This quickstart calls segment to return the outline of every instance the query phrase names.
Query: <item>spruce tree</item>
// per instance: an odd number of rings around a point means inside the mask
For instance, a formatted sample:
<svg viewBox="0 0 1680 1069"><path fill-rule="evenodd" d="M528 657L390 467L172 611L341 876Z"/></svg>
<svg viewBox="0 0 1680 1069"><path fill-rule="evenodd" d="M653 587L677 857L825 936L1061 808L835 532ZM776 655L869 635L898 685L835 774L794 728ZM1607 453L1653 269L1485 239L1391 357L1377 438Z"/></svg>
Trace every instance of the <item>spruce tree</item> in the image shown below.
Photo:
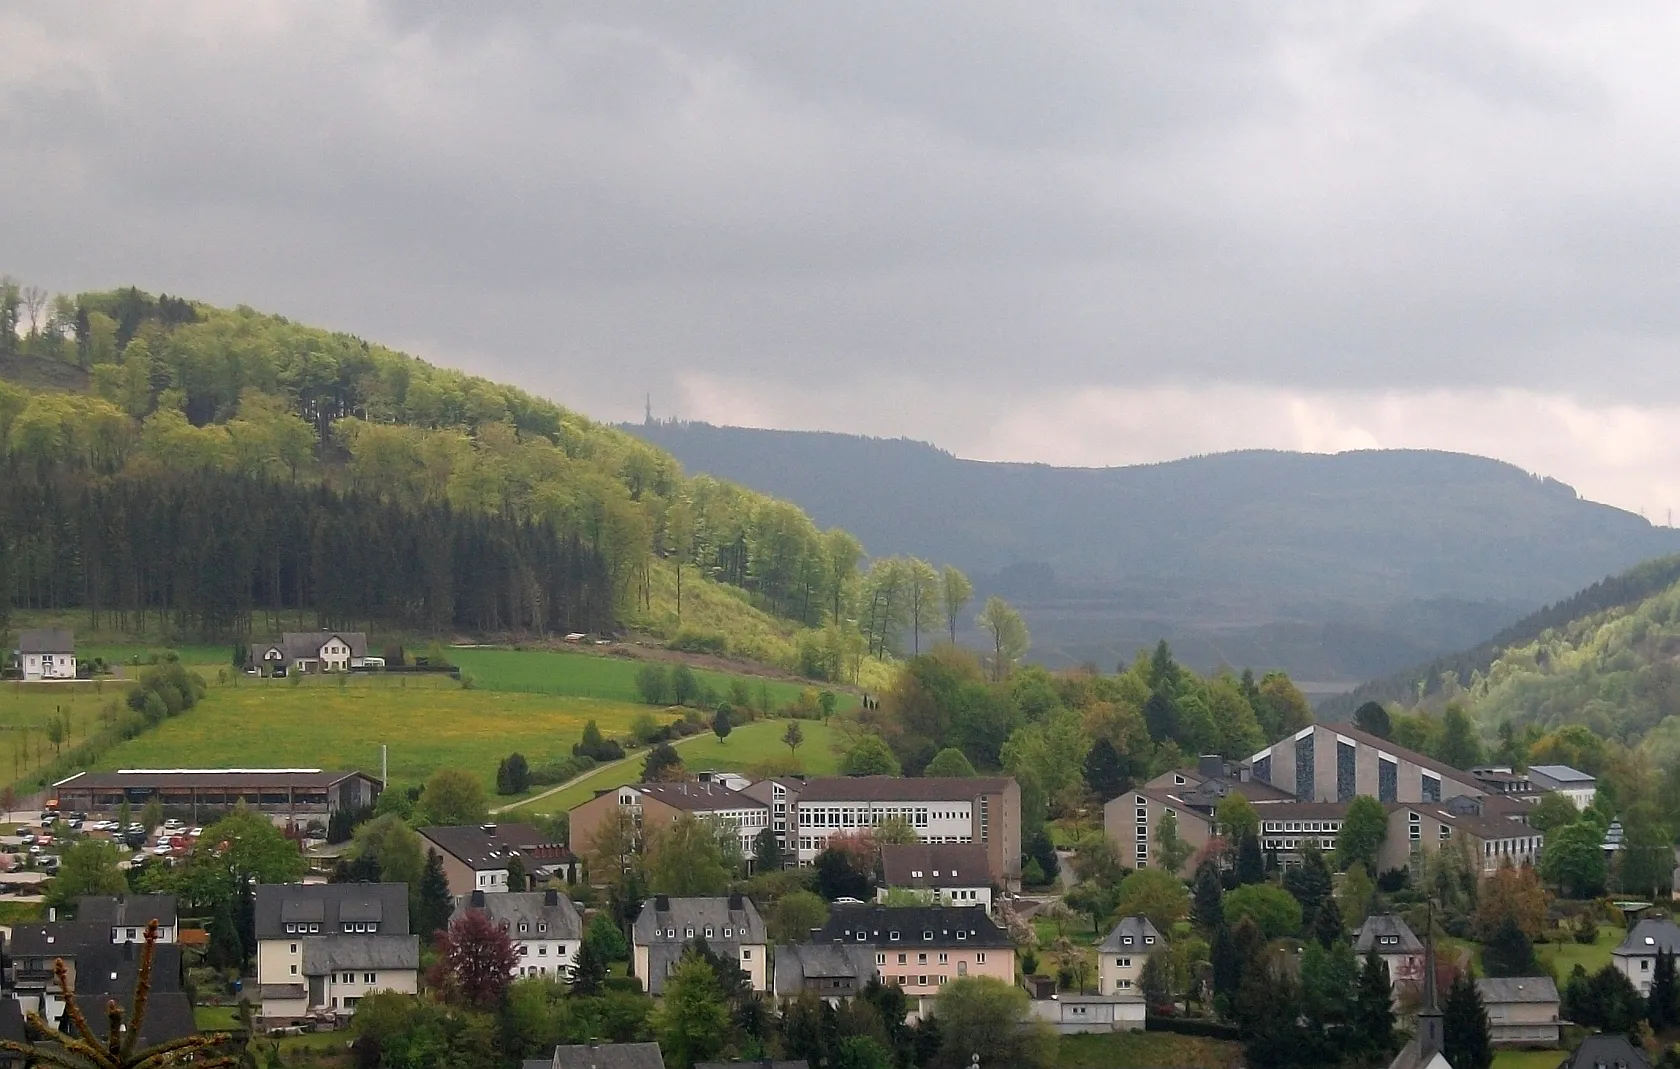
<svg viewBox="0 0 1680 1069"><path fill-rule="evenodd" d="M1222 1015L1230 1016L1241 979L1241 965L1230 927L1221 922L1215 929L1210 952L1213 992L1215 1007Z"/></svg>
<svg viewBox="0 0 1680 1069"><path fill-rule="evenodd" d="M255 926L254 892L249 880L241 880L233 907L233 921L239 934L241 949L240 968L242 975L257 950Z"/></svg>
<svg viewBox="0 0 1680 1069"><path fill-rule="evenodd" d="M1238 883L1245 885L1259 883L1265 881L1265 863L1258 836L1253 831L1246 831L1240 841L1237 855L1236 868Z"/></svg>
<svg viewBox="0 0 1680 1069"><path fill-rule="evenodd" d="M1392 997L1392 983L1387 965L1378 955L1373 946L1364 960L1357 983L1352 1019L1354 1033L1378 1062L1386 1062L1393 1049L1395 1018Z"/></svg>
<svg viewBox="0 0 1680 1069"><path fill-rule="evenodd" d="M1085 781L1101 802L1106 802L1128 790L1131 782L1126 763L1114 745L1106 738L1101 738L1092 747L1084 761Z"/></svg>
<svg viewBox="0 0 1680 1069"><path fill-rule="evenodd" d="M441 855L435 850L429 850L426 864L414 902L414 927L423 944L428 943L434 935L448 925L453 908L451 897Z"/></svg>
<svg viewBox="0 0 1680 1069"><path fill-rule="evenodd" d="M1493 1054L1490 1021L1470 971L1466 969L1459 974L1449 989L1443 1010L1443 1056L1456 1069L1491 1069Z"/></svg>
<svg viewBox="0 0 1680 1069"><path fill-rule="evenodd" d="M573 994L590 996L599 994L608 972L608 960L600 945L598 940L585 936L572 972L571 989Z"/></svg>
<svg viewBox="0 0 1680 1069"><path fill-rule="evenodd" d="M1302 851L1302 864L1287 871L1283 879L1283 887L1301 904L1303 917L1311 919L1317 916L1322 902L1332 895L1332 876L1330 868L1321 852L1315 847L1310 846Z"/></svg>
<svg viewBox="0 0 1680 1069"><path fill-rule="evenodd" d="M1345 940L1345 929L1340 910L1333 896L1326 896L1313 918L1313 938L1328 950Z"/></svg>
<svg viewBox="0 0 1680 1069"><path fill-rule="evenodd" d="M1204 861L1196 870L1193 889L1192 918L1196 925L1204 931L1213 931L1223 920L1223 888L1218 867L1213 861Z"/></svg>
<svg viewBox="0 0 1680 1069"><path fill-rule="evenodd" d="M1675 956L1659 948L1656 958L1653 980L1647 999L1647 1018L1653 1030L1659 1032L1674 1025L1680 1017L1680 1009L1677 1004Z"/></svg>
<svg viewBox="0 0 1680 1069"><path fill-rule="evenodd" d="M239 931L234 919L234 911L230 900L222 899L217 904L210 926L210 941L207 954L210 964L217 968L238 969L243 964L244 956Z"/></svg>
<svg viewBox="0 0 1680 1069"><path fill-rule="evenodd" d="M1539 971L1539 964L1535 956L1532 944L1513 916L1507 915L1501 921L1485 944L1483 951L1483 963L1489 976L1494 977L1533 976Z"/></svg>

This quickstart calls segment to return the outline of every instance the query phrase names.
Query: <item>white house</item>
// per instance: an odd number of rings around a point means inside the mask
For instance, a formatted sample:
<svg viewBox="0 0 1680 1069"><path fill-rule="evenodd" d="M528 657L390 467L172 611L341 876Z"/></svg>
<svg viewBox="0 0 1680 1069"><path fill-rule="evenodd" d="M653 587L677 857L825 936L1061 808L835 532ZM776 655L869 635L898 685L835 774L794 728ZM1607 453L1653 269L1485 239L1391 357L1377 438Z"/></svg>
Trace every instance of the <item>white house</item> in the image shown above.
<svg viewBox="0 0 1680 1069"><path fill-rule="evenodd" d="M1612 964L1632 982L1643 997L1648 995L1654 978L1656 957L1659 949L1673 954L1680 950L1680 927L1667 917L1645 917L1638 921L1622 942L1612 952Z"/></svg>
<svg viewBox="0 0 1680 1069"><path fill-rule="evenodd" d="M146 926L154 919L158 921L158 942L168 944L177 943L178 937L177 901L174 895L151 895L81 896L77 898L77 920L85 924L99 924L109 928L112 943L139 942L144 941Z"/></svg>
<svg viewBox="0 0 1680 1069"><path fill-rule="evenodd" d="M352 1013L359 999L374 991L418 992L419 940L409 929L408 885L388 883L348 883L313 885L257 885L254 902L260 1017L269 1022L300 1018L314 1010L326 1009L344 1017Z"/></svg>
<svg viewBox="0 0 1680 1069"><path fill-rule="evenodd" d="M1121 919L1098 948L1098 975L1099 995L1111 995L1130 993L1136 989L1144 965L1150 953L1166 944L1148 918L1141 916L1132 916Z"/></svg>
<svg viewBox="0 0 1680 1069"><path fill-rule="evenodd" d="M475 891L459 901L454 915L458 917L468 911L480 912L507 933L519 955L516 976L569 976L581 948L582 932L581 918L569 898L555 890L530 892L511 892L492 894Z"/></svg>
<svg viewBox="0 0 1680 1069"><path fill-rule="evenodd" d="M1592 804L1596 791L1596 780L1594 776L1566 765L1534 765L1528 769L1528 777L1534 785L1544 790L1551 790L1564 795L1581 811Z"/></svg>
<svg viewBox="0 0 1680 1069"><path fill-rule="evenodd" d="M368 662L366 633L359 632L322 632L283 633L279 642L249 644L249 666L267 675L275 675L277 670L307 672L345 671L366 666Z"/></svg>
<svg viewBox="0 0 1680 1069"><path fill-rule="evenodd" d="M20 631L17 647L11 652L14 666L26 681L76 679L77 665L73 635L68 629L43 629Z"/></svg>

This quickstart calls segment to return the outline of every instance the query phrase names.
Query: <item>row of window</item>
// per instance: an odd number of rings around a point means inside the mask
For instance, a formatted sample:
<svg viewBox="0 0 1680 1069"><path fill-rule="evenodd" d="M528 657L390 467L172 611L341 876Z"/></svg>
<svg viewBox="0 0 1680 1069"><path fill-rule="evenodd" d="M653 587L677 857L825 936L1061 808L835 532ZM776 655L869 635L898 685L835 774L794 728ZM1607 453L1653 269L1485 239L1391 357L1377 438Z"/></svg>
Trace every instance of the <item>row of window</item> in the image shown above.
<svg viewBox="0 0 1680 1069"><path fill-rule="evenodd" d="M537 957L548 957L549 948L548 944L538 944ZM521 944L516 949L520 957L529 957L529 945ZM562 944L556 947L556 957L563 959L567 957L567 948Z"/></svg>
<svg viewBox="0 0 1680 1069"><path fill-rule="evenodd" d="M901 818L916 827L927 827L930 811L924 807L905 807L889 806L879 810L849 806L810 806L800 805L796 818L800 825L812 827L871 827L890 817Z"/></svg>
<svg viewBox="0 0 1680 1069"><path fill-rule="evenodd" d="M356 974L353 972L329 973L329 981L336 983L356 983ZM377 974L373 972L362 973L362 983L370 985L377 983Z"/></svg>
<svg viewBox="0 0 1680 1069"><path fill-rule="evenodd" d="M869 932L865 930L857 930L854 934L857 942L862 943L869 941ZM965 941L971 933L964 929L957 929L954 935L958 941ZM923 930L922 935L923 942L932 942L936 934L931 930ZM901 941L901 932L892 929L889 933L889 941Z"/></svg>
<svg viewBox="0 0 1680 1069"><path fill-rule="evenodd" d="M820 851L826 848L828 839L826 835L798 836L798 848L803 851ZM973 842L972 836L919 836L919 842L930 844L969 844Z"/></svg>
<svg viewBox="0 0 1680 1069"><path fill-rule="evenodd" d="M1269 832L1339 832L1342 822L1338 820L1328 820L1324 821L1264 821L1264 831Z"/></svg>
<svg viewBox="0 0 1680 1069"><path fill-rule="evenodd" d="M1304 847L1313 841L1312 839L1280 838L1269 838L1264 840L1264 848L1268 850L1280 850L1293 851ZM1320 850L1328 851L1336 849L1336 840L1332 838L1323 838L1316 841Z"/></svg>
<svg viewBox="0 0 1680 1069"><path fill-rule="evenodd" d="M284 928L285 935L321 934L321 924L317 922L285 923ZM341 926L342 934L377 934L379 926L377 922L343 922ZM295 953L295 943L293 948Z"/></svg>
<svg viewBox="0 0 1680 1069"><path fill-rule="evenodd" d="M722 928L722 939L735 939L738 933L740 938L749 938L748 928L742 927L738 928L726 926ZM694 927L687 927L683 939L694 939L698 930ZM665 938L676 939L678 929L669 927L664 930ZM714 934L714 926L704 926L703 933L705 938L712 938ZM657 928L654 935L658 934Z"/></svg>
<svg viewBox="0 0 1680 1069"><path fill-rule="evenodd" d="M929 965L929 954L921 951L917 956L917 965ZM876 966L883 966L887 964L887 953L876 953ZM896 958L896 964L902 966L907 964L907 953L897 953ZM958 961L958 975L966 975L967 969L967 961ZM948 964L948 954L944 952L939 952L937 963L941 965ZM975 954L976 964L985 964L985 952L979 952Z"/></svg>

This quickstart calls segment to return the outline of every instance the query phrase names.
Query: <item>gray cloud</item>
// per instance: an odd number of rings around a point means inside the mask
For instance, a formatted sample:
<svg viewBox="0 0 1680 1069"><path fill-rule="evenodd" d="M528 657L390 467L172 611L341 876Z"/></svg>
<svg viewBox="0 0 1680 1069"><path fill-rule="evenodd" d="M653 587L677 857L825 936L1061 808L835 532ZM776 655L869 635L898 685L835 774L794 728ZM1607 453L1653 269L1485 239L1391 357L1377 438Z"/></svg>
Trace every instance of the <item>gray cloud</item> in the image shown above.
<svg viewBox="0 0 1680 1069"><path fill-rule="evenodd" d="M129 283L264 307L404 345L532 388L604 417L632 414L644 390L762 419L769 400L822 417L822 399L891 378L893 431L998 449L989 431L1028 391L1052 413L1089 413L1091 397L1121 406L1127 390L1249 389L1254 397L1334 397L1339 427L1351 398L1518 389L1567 410L1680 402L1680 308L1669 281L1680 244L1680 86L1669 72L1680 31L1668 6L1253 3L712 5L638 3L465 5L437 2L178 2L141 5L32 5L0 1L0 268L61 289ZM1098 463L1137 457L1132 445L1093 452L1090 423L1076 455Z"/></svg>

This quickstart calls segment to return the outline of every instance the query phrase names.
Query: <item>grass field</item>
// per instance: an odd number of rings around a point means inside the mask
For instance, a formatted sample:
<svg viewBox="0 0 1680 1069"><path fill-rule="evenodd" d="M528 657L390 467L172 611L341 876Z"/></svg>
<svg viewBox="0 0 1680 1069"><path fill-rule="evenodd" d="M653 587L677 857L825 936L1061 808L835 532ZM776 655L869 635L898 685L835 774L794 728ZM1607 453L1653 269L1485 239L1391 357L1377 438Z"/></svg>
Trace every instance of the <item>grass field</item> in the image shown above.
<svg viewBox="0 0 1680 1069"><path fill-rule="evenodd" d="M1059 1036L1056 1048L1057 1065L1065 1069L1224 1069L1242 1064L1242 1046L1232 1042L1160 1032L1140 1032Z"/></svg>
<svg viewBox="0 0 1680 1069"><path fill-rule="evenodd" d="M647 662L616 657L554 651L489 648L453 648L448 652L452 660L471 675L476 687L484 689L580 696L632 702L639 699L634 681L638 672ZM694 674L726 698L735 679L744 681L755 705L761 690L767 691L776 708L794 702L804 689L824 690L823 684L779 681L698 669ZM855 707L860 703L856 695L836 689L839 709Z"/></svg>
<svg viewBox="0 0 1680 1069"><path fill-rule="evenodd" d="M1556 1069L1568 1055L1562 1051L1496 1051L1493 1060L1492 1069Z"/></svg>
<svg viewBox="0 0 1680 1069"><path fill-rule="evenodd" d="M765 720L742 726L721 742L711 733L680 742L677 748L690 772L708 769L742 771L765 760L789 758L789 749L780 741L790 720ZM549 814L562 812L592 797L596 792L638 781L644 756L635 753L625 761L597 770L588 778L554 794L511 809L512 814ZM808 776L834 775L838 768L838 757L832 750L833 734L826 722L798 721L806 738L796 754Z"/></svg>
<svg viewBox="0 0 1680 1069"><path fill-rule="evenodd" d="M568 753L591 718L607 736L624 735L632 719L648 708L616 701L463 689L443 679L410 680L399 688L397 678L378 677L335 683L242 680L238 686L214 686L196 707L105 753L95 765L99 770L126 767L312 767L379 771L381 742L389 746L391 780L397 785L416 784L440 767L457 767L475 774L491 788L499 759L518 749L534 764Z"/></svg>
<svg viewBox="0 0 1680 1069"><path fill-rule="evenodd" d="M1566 982L1576 964L1581 964L1589 974L1595 972L1611 962L1611 952L1626 937L1626 929L1604 925L1598 928L1597 940L1593 945L1569 944L1546 944L1535 948L1542 963L1551 967L1560 984Z"/></svg>

